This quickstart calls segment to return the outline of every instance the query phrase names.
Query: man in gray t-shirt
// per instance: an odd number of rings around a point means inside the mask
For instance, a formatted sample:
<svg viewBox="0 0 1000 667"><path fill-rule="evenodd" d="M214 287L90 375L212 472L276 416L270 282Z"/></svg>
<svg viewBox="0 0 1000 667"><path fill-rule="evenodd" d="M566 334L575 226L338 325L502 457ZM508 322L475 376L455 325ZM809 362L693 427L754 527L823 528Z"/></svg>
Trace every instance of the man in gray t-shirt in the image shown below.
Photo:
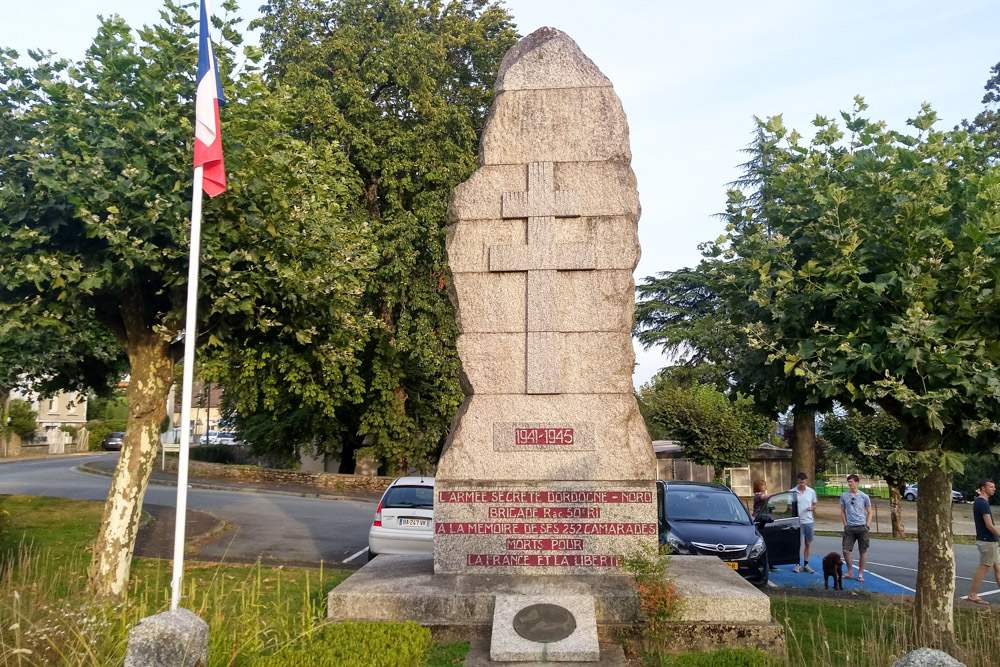
<svg viewBox="0 0 1000 667"><path fill-rule="evenodd" d="M847 571L843 578L854 579L851 556L854 545L857 541L859 552L859 557L857 581L863 582L869 544L869 529L872 518L871 500L868 495L858 489L860 478L855 473L846 477L849 490L841 495L840 500L842 521L844 525L844 533L842 541L843 556Z"/></svg>

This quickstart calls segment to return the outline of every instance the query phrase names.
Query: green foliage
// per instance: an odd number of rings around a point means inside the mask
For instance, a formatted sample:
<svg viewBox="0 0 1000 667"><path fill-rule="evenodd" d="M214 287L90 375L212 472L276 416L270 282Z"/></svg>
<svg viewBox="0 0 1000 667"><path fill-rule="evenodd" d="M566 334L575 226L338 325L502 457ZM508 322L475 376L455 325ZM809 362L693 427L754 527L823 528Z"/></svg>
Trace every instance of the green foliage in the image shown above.
<svg viewBox="0 0 1000 667"><path fill-rule="evenodd" d="M627 574L632 576L639 598L640 608L643 618L642 634L645 639L652 642L661 642L667 639L674 628L674 623L682 612L684 602L672 580L668 576L669 558L661 554L657 548L642 548L622 557L620 569Z"/></svg>
<svg viewBox="0 0 1000 667"><path fill-rule="evenodd" d="M758 649L752 648L725 648L716 650L674 655L662 655L652 659L647 658L644 664L666 667L778 667L784 663L777 658Z"/></svg>
<svg viewBox="0 0 1000 667"><path fill-rule="evenodd" d="M971 121L963 121L962 127L967 130L987 135L987 141L994 151L996 156L1000 156L1000 63L996 63L990 70L991 75L984 87L987 92L983 97L982 102L985 108Z"/></svg>
<svg viewBox="0 0 1000 667"><path fill-rule="evenodd" d="M95 395L88 397L87 420L118 421L128 420L128 400L125 391L121 388L117 388L107 397Z"/></svg>
<svg viewBox="0 0 1000 667"><path fill-rule="evenodd" d="M412 622L399 623L395 622L345 622L334 624L326 624L308 638L301 647L287 648L273 655L259 658L252 663L256 667L325 667L332 665L347 667L423 667L432 644L430 630Z"/></svg>
<svg viewBox="0 0 1000 667"><path fill-rule="evenodd" d="M111 420L107 421L99 420L94 420L89 422L85 425L88 430L88 449L91 451L97 451L102 449L101 445L105 436L112 432L124 432L127 426L126 420Z"/></svg>
<svg viewBox="0 0 1000 667"><path fill-rule="evenodd" d="M384 467L394 469L435 460L461 398L454 314L448 298L444 246L447 201L453 187L468 177L476 166L477 144L493 94L492 87L502 56L516 39L507 10L483 0L466 0L443 3L413 3L400 0L271 0L262 7L261 45L269 60L271 79L295 92L287 104L299 122L298 133L311 147L343 150L351 178L348 211L369 230L376 255L360 291L367 329L355 338L364 346L358 371L335 382L350 388L359 404L329 420L323 411L311 410L318 417L304 446L330 450L339 440L341 460L351 465L354 449L369 444ZM314 376L296 362L297 348L291 346L248 355L231 350L227 388L233 391L240 417L265 411L282 419L324 397L332 381L311 383ZM300 390L298 377L308 383Z"/></svg>
<svg viewBox="0 0 1000 667"><path fill-rule="evenodd" d="M674 439L684 443L685 455L701 465L713 465L718 469L745 464L759 445L770 440L774 429L774 421L754 411L754 400L739 395L733 400L712 386L696 385L685 387L674 384L667 375L660 375L640 390L638 397L639 405L652 437L656 439Z"/></svg>
<svg viewBox="0 0 1000 667"><path fill-rule="evenodd" d="M190 448L189 455L192 460L211 463L228 464L232 464L237 462L236 451L235 447L228 445L201 445L199 446Z"/></svg>
<svg viewBox="0 0 1000 667"><path fill-rule="evenodd" d="M970 456L964 462L963 471L954 473L953 480L953 488L963 493L966 498L971 498L975 492L979 480L984 478L1000 482L1000 459L992 456ZM1000 494L995 494L990 499L990 504L1000 505Z"/></svg>
<svg viewBox="0 0 1000 667"><path fill-rule="evenodd" d="M31 437L37 429L37 412L31 409L31 403L25 400L19 399L14 399L10 401L7 414L9 421L6 427L12 432L23 438Z"/></svg>
<svg viewBox="0 0 1000 667"><path fill-rule="evenodd" d="M904 434L899 422L882 409L868 415L855 410L850 410L842 415L831 414L826 417L822 426L823 435L833 448L855 463L859 471L867 475L884 478L890 486L899 486L917 478L918 465L913 453L905 449Z"/></svg>

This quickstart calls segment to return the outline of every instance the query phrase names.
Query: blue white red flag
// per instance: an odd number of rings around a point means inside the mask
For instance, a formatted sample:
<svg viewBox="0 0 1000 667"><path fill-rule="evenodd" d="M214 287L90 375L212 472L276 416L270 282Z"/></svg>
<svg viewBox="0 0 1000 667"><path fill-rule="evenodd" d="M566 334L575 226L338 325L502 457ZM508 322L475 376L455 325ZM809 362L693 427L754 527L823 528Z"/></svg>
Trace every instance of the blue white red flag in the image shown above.
<svg viewBox="0 0 1000 667"><path fill-rule="evenodd" d="M211 198L226 190L225 171L223 157L219 108L225 103L209 30L209 15L208 0L201 0L200 13L198 77L197 81L194 158L194 167L203 166L203 189Z"/></svg>

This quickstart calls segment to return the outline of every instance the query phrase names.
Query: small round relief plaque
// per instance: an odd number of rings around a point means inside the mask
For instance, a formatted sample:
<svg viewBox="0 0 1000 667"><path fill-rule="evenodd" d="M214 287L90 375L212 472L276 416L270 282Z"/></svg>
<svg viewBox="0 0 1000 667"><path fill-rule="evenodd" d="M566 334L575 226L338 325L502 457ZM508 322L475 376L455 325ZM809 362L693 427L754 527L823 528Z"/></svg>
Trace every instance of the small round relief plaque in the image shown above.
<svg viewBox="0 0 1000 667"><path fill-rule="evenodd" d="M570 611L558 605L545 603L527 606L516 613L513 619L513 626L518 635L531 641L542 643L555 642L569 637L576 630L576 619Z"/></svg>

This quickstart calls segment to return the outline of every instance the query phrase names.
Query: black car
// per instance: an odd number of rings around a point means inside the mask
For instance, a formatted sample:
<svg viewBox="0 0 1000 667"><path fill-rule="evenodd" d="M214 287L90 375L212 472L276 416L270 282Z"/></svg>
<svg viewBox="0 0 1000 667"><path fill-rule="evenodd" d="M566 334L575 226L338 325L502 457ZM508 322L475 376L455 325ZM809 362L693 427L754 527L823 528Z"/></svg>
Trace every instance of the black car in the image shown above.
<svg viewBox="0 0 1000 667"><path fill-rule="evenodd" d="M110 451L120 451L123 444L124 432L111 432L106 435L102 441L102 449Z"/></svg>
<svg viewBox="0 0 1000 667"><path fill-rule="evenodd" d="M720 484L666 480L657 480L658 500L659 542L669 547L671 553L682 555L714 555L720 558L752 584L762 587L768 583L770 566L799 563L800 529L793 492L776 493L768 499L767 511L752 520L741 500L728 488Z"/></svg>

